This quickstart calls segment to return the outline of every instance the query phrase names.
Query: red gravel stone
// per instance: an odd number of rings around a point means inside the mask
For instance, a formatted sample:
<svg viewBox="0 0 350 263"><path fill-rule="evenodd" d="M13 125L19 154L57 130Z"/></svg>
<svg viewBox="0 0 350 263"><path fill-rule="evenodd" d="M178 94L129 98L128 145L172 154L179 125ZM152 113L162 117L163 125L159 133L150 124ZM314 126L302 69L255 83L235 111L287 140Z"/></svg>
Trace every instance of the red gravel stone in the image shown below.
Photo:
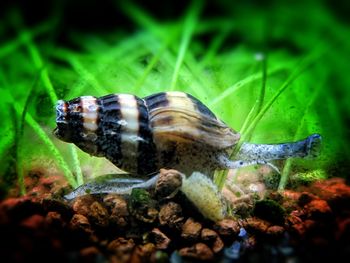
<svg viewBox="0 0 350 263"><path fill-rule="evenodd" d="M72 218L69 224L70 228L73 230L82 231L86 233L92 233L91 225L90 224L88 218L83 215L79 214L75 214Z"/></svg>
<svg viewBox="0 0 350 263"><path fill-rule="evenodd" d="M309 217L313 219L327 219L331 217L332 211L326 201L319 199L315 199L317 200L313 200L308 204L305 207L306 212L308 216Z"/></svg>
<svg viewBox="0 0 350 263"><path fill-rule="evenodd" d="M266 232L266 234L272 237L282 237L285 232L285 231L284 227L276 225L269 227Z"/></svg>
<svg viewBox="0 0 350 263"><path fill-rule="evenodd" d="M196 222L191 218L188 218L182 227L182 230L181 237L185 239L190 241L194 241L198 240L201 233L202 226L200 223Z"/></svg>
<svg viewBox="0 0 350 263"><path fill-rule="evenodd" d="M156 182L155 191L156 195L158 199L167 198L171 198L177 193L180 188L182 184L182 177L180 173L176 170L172 170L160 169L160 173L158 181Z"/></svg>
<svg viewBox="0 0 350 263"><path fill-rule="evenodd" d="M140 245L136 246L132 254L130 262L135 263L151 262L150 261L151 257L154 252L155 252L156 248L153 243L148 243L144 245Z"/></svg>
<svg viewBox="0 0 350 263"><path fill-rule="evenodd" d="M99 227L107 227L109 224L109 214L107 210L103 205L96 201L91 204L90 209L88 216L88 217L92 224L93 224Z"/></svg>
<svg viewBox="0 0 350 263"><path fill-rule="evenodd" d="M135 246L135 242L131 239L127 239L120 237L110 242L107 247L108 251L112 252L114 257L109 261L113 262L129 262L133 250Z"/></svg>
<svg viewBox="0 0 350 263"><path fill-rule="evenodd" d="M266 221L255 217L251 217L253 218L248 218L244 223L244 227L247 231L251 231L253 233L258 234L262 234L266 232L270 225L271 224Z"/></svg>
<svg viewBox="0 0 350 263"><path fill-rule="evenodd" d="M201 232L201 239L206 242L210 242L210 243L215 241L218 236L218 234L213 230L207 228L203 228Z"/></svg>
<svg viewBox="0 0 350 263"><path fill-rule="evenodd" d="M175 228L180 229L183 223L184 219L182 215L182 209L180 205L174 202L169 202L162 206L158 215L160 224L164 226L167 226L171 228Z"/></svg>
<svg viewBox="0 0 350 263"><path fill-rule="evenodd" d="M222 220L217 222L214 226L214 230L216 230L219 234L220 236L229 237L235 237L239 234L240 228L238 221L231 219L224 219Z"/></svg>
<svg viewBox="0 0 350 263"><path fill-rule="evenodd" d="M45 218L41 215L36 215L38 214L34 215L33 215L25 219L21 222L21 226L32 229L36 229L44 227L45 223Z"/></svg>
<svg viewBox="0 0 350 263"><path fill-rule="evenodd" d="M207 261L211 260L214 258L214 254L212 251L206 244L202 243L198 243L191 247L186 247L179 250L179 254L184 257L190 258L198 260L202 260Z"/></svg>
<svg viewBox="0 0 350 263"><path fill-rule="evenodd" d="M91 195L83 195L85 196L76 197L78 198L74 199L72 206L72 208L75 213L83 215L87 217L89 215L90 211L90 207L95 200Z"/></svg>
<svg viewBox="0 0 350 263"><path fill-rule="evenodd" d="M122 196L113 194L108 194L103 200L105 205L109 208L110 212L110 218L109 216L110 223L117 225L120 228L126 227L128 224L129 211L128 210L126 201Z"/></svg>
<svg viewBox="0 0 350 263"><path fill-rule="evenodd" d="M159 249L164 250L168 248L171 241L166 235L157 228L154 228L149 234L147 238L149 242L153 243L157 249Z"/></svg>

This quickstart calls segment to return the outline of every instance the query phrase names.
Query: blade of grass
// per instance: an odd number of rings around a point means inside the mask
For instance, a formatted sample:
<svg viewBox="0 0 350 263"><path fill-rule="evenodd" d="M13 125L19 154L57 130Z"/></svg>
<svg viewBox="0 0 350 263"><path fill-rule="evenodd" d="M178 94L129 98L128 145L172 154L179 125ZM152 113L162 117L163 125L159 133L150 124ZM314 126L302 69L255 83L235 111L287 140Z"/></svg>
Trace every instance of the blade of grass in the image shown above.
<svg viewBox="0 0 350 263"><path fill-rule="evenodd" d="M209 46L202 59L200 63L201 65L201 67L205 67L215 56L227 37L231 31L233 27L232 24L225 23L225 26L223 27L221 32L214 37Z"/></svg>
<svg viewBox="0 0 350 263"><path fill-rule="evenodd" d="M73 186L73 187L77 187L78 186L76 181L69 168L64 159L57 148L56 147L46 133L42 128L28 112L25 117L26 122L29 124L38 136L44 143L55 158L55 160L58 164L69 184ZM17 114L21 114L22 110L22 108L18 103L14 101L13 104Z"/></svg>
<svg viewBox="0 0 350 263"><path fill-rule="evenodd" d="M251 75L239 81L232 86L225 88L225 89L222 93L209 103L209 106L210 108L215 106L220 103L227 97L241 88L245 85L252 82L262 78L262 77L261 73L257 73L252 75ZM272 70L268 70L267 76L269 76L277 73L283 70L285 68L276 68Z"/></svg>
<svg viewBox="0 0 350 263"><path fill-rule="evenodd" d="M281 86L274 95L268 102L257 114L248 127L245 134L242 134L240 141L235 148L232 153L230 157L231 158L238 152L243 142L250 138L253 131L258 123L264 115L270 108L282 93L289 87L291 83L305 71L305 70L324 52L320 49L315 52L304 58ZM220 190L222 189L226 180L227 176L227 171L221 171L215 175L215 180ZM266 79L266 73L263 73L262 77ZM262 85L265 86L264 82ZM261 90L260 97L262 93Z"/></svg>
<svg viewBox="0 0 350 263"><path fill-rule="evenodd" d="M46 133L42 128L30 114L31 113L27 112L23 115L24 109L23 111L23 107L18 102L14 100L11 94L7 92L7 98L11 99L11 104L15 110L17 116L24 115L25 122L29 124L30 127L35 131L38 136L44 143L48 148L49 151L55 156L55 160L59 166L63 173L63 174L71 186L76 187L78 186L69 168L61 154ZM1 81L5 84L3 74L1 74ZM6 91L10 90L8 87ZM23 177L22 174L18 176Z"/></svg>
<svg viewBox="0 0 350 263"><path fill-rule="evenodd" d="M70 144L69 146L69 150L71 157L72 155L74 171L76 179L77 185L78 186L84 184L84 180L79 159L77 152L77 151L74 145Z"/></svg>
<svg viewBox="0 0 350 263"><path fill-rule="evenodd" d="M18 183L20 189L20 193L21 195L25 195L26 191L24 181L23 161L22 150L21 152L22 147L24 131L25 120L28 109L29 104L32 99L34 98L33 94L35 87L37 87L38 82L41 74L41 71L39 71L28 93L26 98L25 103L22 109L20 121L18 125L19 127L17 128L16 137L17 146L16 149L16 169L17 173Z"/></svg>
<svg viewBox="0 0 350 263"><path fill-rule="evenodd" d="M52 84L49 78L48 71L44 64L39 51L32 39L32 37L28 31L24 29L23 28L20 32L21 38L26 47L33 62L37 70L41 72L40 76L44 86L50 98L52 105L55 105L58 99L56 93Z"/></svg>
<svg viewBox="0 0 350 263"><path fill-rule="evenodd" d="M185 15L185 20L183 26L183 34L181 40L179 49L175 66L170 86L170 90L174 90L176 88L177 78L178 80L179 71L183 61L186 52L192 37L195 27L197 23L199 14L202 8L201 4L203 3L200 1L193 1L186 16Z"/></svg>
<svg viewBox="0 0 350 263"><path fill-rule="evenodd" d="M34 64L41 74L40 75L42 81L45 87L53 105L55 105L58 100L56 93L49 77L48 70L44 64L39 51L29 35L28 36L27 31L24 31L25 43L28 49L30 55L34 63ZM79 163L76 150L73 146L69 145L70 151L73 158L74 169L78 180L78 185L83 184L83 179L82 174ZM58 156L59 160L58 161L63 169L65 170L68 168L66 165L62 166L63 162L65 165L65 162L61 156L56 154L58 153L54 151L56 159ZM77 186L74 179L74 185L72 180L68 182L74 186ZM47 142L46 145L50 146ZM37 128L35 131L39 131ZM64 172L67 174L67 171Z"/></svg>
<svg viewBox="0 0 350 263"><path fill-rule="evenodd" d="M144 84L147 78L151 71L155 66L160 59L163 54L167 49L170 43L176 38L177 34L177 32L171 32L167 41L164 42L164 43L157 53L153 56L151 60L148 64L143 74L139 79L136 84L135 87L136 90L140 89Z"/></svg>
<svg viewBox="0 0 350 263"><path fill-rule="evenodd" d="M304 125L306 121L307 114L311 107L313 105L320 93L322 85L319 84L318 87L310 98L303 112L301 120L300 120L293 138L293 141L300 139L302 128ZM293 160L295 160L291 158L289 158L285 163L285 164L281 173L281 178L278 187L278 191L282 191L284 190L287 183L291 168Z"/></svg>
<svg viewBox="0 0 350 263"><path fill-rule="evenodd" d="M25 44L23 36L20 33L15 39L6 41L6 43L0 46L0 59L14 52L24 44ZM48 21L37 26L32 29L28 30L28 33L33 39L51 30L52 30L52 23Z"/></svg>
<svg viewBox="0 0 350 263"><path fill-rule="evenodd" d="M88 71L82 64L77 57L77 56L67 51L60 49L55 52L55 56L57 56L61 58L66 60L73 68L78 74L83 79L93 87L99 95L107 94L111 92L102 87L95 75ZM81 95L82 92L81 89L74 88L74 94L77 95Z"/></svg>
<svg viewBox="0 0 350 263"><path fill-rule="evenodd" d="M266 90L267 70L267 65L266 58L263 58L261 61L262 73L262 83L259 95L255 103L250 111L241 128L240 131L241 134L245 134L248 125L256 115L259 111L260 112L263 105ZM255 116L254 114L255 111Z"/></svg>
<svg viewBox="0 0 350 263"><path fill-rule="evenodd" d="M240 143L242 143L248 139L246 138L250 138L252 133L259 122L265 114L271 107L281 94L291 85L293 81L297 78L310 66L316 61L322 53L324 51L318 50L315 51L317 52L312 53L301 61L299 64L293 71L287 79L276 92L272 97L266 104L258 113L246 130L245 134L244 135L243 133L241 138ZM239 150L239 147L237 147L237 150Z"/></svg>
<svg viewBox="0 0 350 263"><path fill-rule="evenodd" d="M143 9L136 5L130 1L118 1L114 2L120 7L121 7L125 14L129 16L134 22L143 28L147 29L150 32L156 36L160 38L167 38L167 32L162 28L161 23L160 23L156 21Z"/></svg>

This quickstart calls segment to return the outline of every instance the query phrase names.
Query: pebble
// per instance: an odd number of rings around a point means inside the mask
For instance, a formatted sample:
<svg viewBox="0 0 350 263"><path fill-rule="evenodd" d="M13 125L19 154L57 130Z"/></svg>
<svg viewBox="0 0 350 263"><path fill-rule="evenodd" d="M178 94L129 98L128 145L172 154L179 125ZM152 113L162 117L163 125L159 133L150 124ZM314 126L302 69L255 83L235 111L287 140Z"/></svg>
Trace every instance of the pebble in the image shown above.
<svg viewBox="0 0 350 263"><path fill-rule="evenodd" d="M216 224L214 226L214 230L216 230L220 236L228 238L233 238L237 237L240 231L240 226L238 222L238 221L231 219L223 219L223 220L216 222Z"/></svg>
<svg viewBox="0 0 350 263"><path fill-rule="evenodd" d="M218 234L213 230L207 228L203 228L201 232L201 238L203 242L207 244L211 248L214 253L218 253L219 252L223 249L224 245L223 241L222 240Z"/></svg>
<svg viewBox="0 0 350 263"><path fill-rule="evenodd" d="M131 256L130 262L134 263L138 263L149 262L152 255L155 251L156 249L155 245L151 243L146 243L148 244L140 245L136 246Z"/></svg>
<svg viewBox="0 0 350 263"><path fill-rule="evenodd" d="M267 231L266 229L266 234L270 236L275 238L282 237L285 231L285 229L281 226L276 225L268 227Z"/></svg>
<svg viewBox="0 0 350 263"><path fill-rule="evenodd" d="M183 257L191 258L193 259L206 261L213 260L214 256L214 254L213 252L206 244L202 243L198 243L191 247L186 247L179 250L179 254Z"/></svg>
<svg viewBox="0 0 350 263"><path fill-rule="evenodd" d="M129 218L129 212L127 207L127 203L125 199L122 196L114 194L108 194L105 198L104 196L103 203L109 208L110 214L109 219L111 224L114 224L118 226L116 227L122 228L126 227L128 224Z"/></svg>
<svg viewBox="0 0 350 263"><path fill-rule="evenodd" d="M90 207L95 200L91 195L83 195L85 196L80 196L75 199L74 200L72 206L73 211L77 214L82 214L80 215L88 216L90 212Z"/></svg>
<svg viewBox="0 0 350 263"><path fill-rule="evenodd" d="M189 241L195 241L199 239L201 233L202 225L198 222L194 221L194 219L190 218L188 218L184 224L183 223L181 237Z"/></svg>
<svg viewBox="0 0 350 263"><path fill-rule="evenodd" d="M249 232L251 232L257 234L264 234L267 230L270 225L267 221L254 217L250 218L247 218L249 219L245 220L243 228L244 227Z"/></svg>
<svg viewBox="0 0 350 263"><path fill-rule="evenodd" d="M316 219L330 219L331 215L332 215L332 211L327 202L323 200L319 199L315 199L317 200L313 200L305 206L305 209L307 214L309 218Z"/></svg>
<svg viewBox="0 0 350 263"><path fill-rule="evenodd" d="M135 246L135 242L131 239L127 239L120 237L110 242L107 246L107 250L112 253L113 253L112 259L109 261L114 262L129 262L131 257L132 252Z"/></svg>
<svg viewBox="0 0 350 263"><path fill-rule="evenodd" d="M159 177L156 183L155 190L156 195L158 199L162 199L165 198L169 199L175 196L177 192L178 192L182 185L182 177L181 173L176 170L172 170L160 169L160 172Z"/></svg>
<svg viewBox="0 0 350 263"><path fill-rule="evenodd" d="M76 230L85 232L86 233L92 233L92 231L90 223L88 219L88 218L83 215L79 214L75 214L70 221L69 225L72 230Z"/></svg>
<svg viewBox="0 0 350 263"><path fill-rule="evenodd" d="M169 228L173 228L180 229L183 223L184 219L182 215L182 209L180 205L174 202L169 202L162 206L159 213L158 217L159 219L160 225L164 226L168 226Z"/></svg>
<svg viewBox="0 0 350 263"><path fill-rule="evenodd" d="M164 250L168 248L171 241L166 235L157 228L155 228L148 234L147 239L148 241L154 244L157 249L159 249Z"/></svg>
<svg viewBox="0 0 350 263"><path fill-rule="evenodd" d="M98 202L96 201L91 204L90 209L88 216L92 224L96 225L98 227L107 227L109 224L109 214L106 208Z"/></svg>

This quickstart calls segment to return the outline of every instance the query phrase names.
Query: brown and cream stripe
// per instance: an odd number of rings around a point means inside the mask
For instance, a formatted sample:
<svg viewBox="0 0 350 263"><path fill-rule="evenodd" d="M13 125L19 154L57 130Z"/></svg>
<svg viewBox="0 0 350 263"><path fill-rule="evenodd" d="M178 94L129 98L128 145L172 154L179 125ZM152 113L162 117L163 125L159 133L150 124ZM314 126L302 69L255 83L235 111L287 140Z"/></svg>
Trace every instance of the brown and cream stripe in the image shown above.
<svg viewBox="0 0 350 263"><path fill-rule="evenodd" d="M230 128L223 123L202 103L190 95L182 92L161 92L142 99L130 94L112 94L98 98L91 96L80 97L67 102L60 101L57 107L57 128L55 132L58 137L65 141L75 143L83 150L95 156L104 156L120 168L133 174L146 175L157 171L169 162L170 169L177 160L177 145L207 145L211 147L219 147L223 148L232 145L237 138Z"/></svg>

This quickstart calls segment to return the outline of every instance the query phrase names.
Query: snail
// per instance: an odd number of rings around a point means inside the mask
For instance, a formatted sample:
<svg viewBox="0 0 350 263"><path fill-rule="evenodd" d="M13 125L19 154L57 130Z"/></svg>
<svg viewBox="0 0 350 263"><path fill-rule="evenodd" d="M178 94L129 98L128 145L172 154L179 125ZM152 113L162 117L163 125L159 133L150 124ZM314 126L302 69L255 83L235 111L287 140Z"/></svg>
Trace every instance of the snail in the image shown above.
<svg viewBox="0 0 350 263"><path fill-rule="evenodd" d="M232 161L229 157L240 138L240 134L215 116L204 104L191 95L183 92L174 91L157 93L143 98L128 94L111 94L97 98L92 96L83 96L67 101L59 100L56 107L56 127L53 133L62 141L73 143L86 152L94 156L105 157L119 168L139 178L149 178L161 168L169 168L178 170L187 175L195 171L210 175L216 170L225 169L233 169L255 164L268 164L273 160L295 157L305 157L317 154L321 141L321 135L313 134L303 140L295 142L276 144L262 144L244 143Z"/></svg>

